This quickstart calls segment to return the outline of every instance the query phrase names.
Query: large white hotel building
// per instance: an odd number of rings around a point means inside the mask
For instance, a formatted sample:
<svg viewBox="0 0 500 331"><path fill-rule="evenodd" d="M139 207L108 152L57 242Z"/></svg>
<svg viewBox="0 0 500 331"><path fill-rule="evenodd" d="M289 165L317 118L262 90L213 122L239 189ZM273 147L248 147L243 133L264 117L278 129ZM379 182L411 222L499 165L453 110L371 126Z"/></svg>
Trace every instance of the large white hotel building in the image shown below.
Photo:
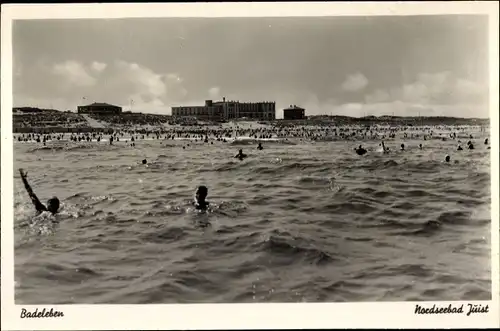
<svg viewBox="0 0 500 331"><path fill-rule="evenodd" d="M224 97L222 101L214 102L211 100L206 100L204 106L186 106L172 107L172 116L177 117L193 117L200 120L217 121L244 118L264 120L276 120L276 102L251 102L227 101Z"/></svg>

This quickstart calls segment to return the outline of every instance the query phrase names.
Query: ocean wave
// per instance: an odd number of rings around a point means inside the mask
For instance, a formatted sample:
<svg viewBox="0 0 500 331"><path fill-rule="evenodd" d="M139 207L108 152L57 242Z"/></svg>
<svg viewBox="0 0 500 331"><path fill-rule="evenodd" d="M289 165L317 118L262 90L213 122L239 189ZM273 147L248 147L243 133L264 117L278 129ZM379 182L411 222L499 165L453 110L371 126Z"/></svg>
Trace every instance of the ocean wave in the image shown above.
<svg viewBox="0 0 500 331"><path fill-rule="evenodd" d="M300 244L297 239L291 238L286 238L282 235L270 235L256 246L258 250L267 254L280 256L284 257L286 261L299 259L303 262L310 263L319 266L329 264L335 261L334 257L326 252L314 247L305 247Z"/></svg>

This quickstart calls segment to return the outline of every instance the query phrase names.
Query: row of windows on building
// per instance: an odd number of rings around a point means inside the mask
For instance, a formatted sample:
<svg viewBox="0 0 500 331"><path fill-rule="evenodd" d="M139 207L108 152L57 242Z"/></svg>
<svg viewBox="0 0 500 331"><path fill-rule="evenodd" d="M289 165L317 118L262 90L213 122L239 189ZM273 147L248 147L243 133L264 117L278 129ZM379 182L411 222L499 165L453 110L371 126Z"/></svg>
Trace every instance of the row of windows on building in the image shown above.
<svg viewBox="0 0 500 331"><path fill-rule="evenodd" d="M263 112L240 112L230 109L226 112L220 111L215 111L213 112L200 109L187 108L182 110L172 109L172 115L175 116L182 117L193 116L201 119L202 118L212 119L216 120L221 119L244 118L267 119L271 120L275 118L275 112L271 111Z"/></svg>
<svg viewBox="0 0 500 331"><path fill-rule="evenodd" d="M172 107L172 115L180 117L194 116L200 119L219 120L225 119L242 118L262 119L273 120L275 119L275 102L244 103L236 102L233 101L227 102L226 101L213 103L211 100L207 100L204 106L176 107Z"/></svg>
<svg viewBox="0 0 500 331"><path fill-rule="evenodd" d="M185 107L172 107L172 116L184 117L189 116L201 119L216 120L223 119L244 118L257 119L274 120L276 116L275 113L275 109L274 105L266 107L259 107L256 105L250 105L240 104L236 106L226 106L228 107L213 106L209 107L205 106ZM305 109L296 106L292 106L283 110L284 120L297 120L306 119L305 113Z"/></svg>

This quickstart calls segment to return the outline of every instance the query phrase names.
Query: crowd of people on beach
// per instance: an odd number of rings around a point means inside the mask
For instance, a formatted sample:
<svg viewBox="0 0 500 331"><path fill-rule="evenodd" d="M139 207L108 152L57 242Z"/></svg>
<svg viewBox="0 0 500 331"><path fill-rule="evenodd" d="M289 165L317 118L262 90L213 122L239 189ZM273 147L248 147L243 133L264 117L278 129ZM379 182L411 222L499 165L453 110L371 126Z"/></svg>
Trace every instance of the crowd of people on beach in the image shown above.
<svg viewBox="0 0 500 331"><path fill-rule="evenodd" d="M88 114L91 118L98 121L105 122L112 126L142 126L146 125L153 126L159 126L169 122L171 118L163 115L148 114L138 113L122 113L114 115L110 114L99 114Z"/></svg>
<svg viewBox="0 0 500 331"><path fill-rule="evenodd" d="M268 126L256 128L235 126L228 127L205 127L201 126L185 128L181 127L159 127L155 129L115 129L110 135L100 131L77 133L57 133L53 132L44 134L36 133L21 134L15 139L19 142L31 142L44 143L55 140L62 141L84 142L103 141L137 141L142 139L171 140L177 139L209 142L210 141L222 141L226 142L231 139L242 138L287 140L292 139L316 141L356 141L396 139L397 134L405 139L421 139L425 141L434 139L447 140L473 139L472 135L466 132L471 129L482 130L481 128L461 127L451 129L444 127L379 127L375 126L367 127L329 127L307 126Z"/></svg>
<svg viewBox="0 0 500 331"><path fill-rule="evenodd" d="M13 114L13 128L31 128L39 126L42 127L53 126L70 127L89 127L87 120L80 115L79 114L58 112L54 111L55 112L36 112L24 114Z"/></svg>

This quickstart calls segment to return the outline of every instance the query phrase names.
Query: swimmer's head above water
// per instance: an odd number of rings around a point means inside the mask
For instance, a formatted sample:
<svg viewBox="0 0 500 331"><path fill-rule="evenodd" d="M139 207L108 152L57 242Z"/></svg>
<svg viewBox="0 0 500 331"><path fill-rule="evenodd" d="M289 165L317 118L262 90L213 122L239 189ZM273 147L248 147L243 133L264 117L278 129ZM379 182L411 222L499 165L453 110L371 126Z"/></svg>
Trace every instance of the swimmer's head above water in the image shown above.
<svg viewBox="0 0 500 331"><path fill-rule="evenodd" d="M206 200L206 198L208 194L208 189L207 187L202 185L198 187L195 193L195 200L194 202L197 209L205 209L208 205L209 204Z"/></svg>
<svg viewBox="0 0 500 331"><path fill-rule="evenodd" d="M52 197L54 198L49 199L47 203L47 210L52 213L54 214L57 213L60 206L60 202L58 198L56 197Z"/></svg>
<svg viewBox="0 0 500 331"><path fill-rule="evenodd" d="M241 149L240 148L238 154L236 154L234 158L240 158L238 159L242 160L248 156L242 152L244 151Z"/></svg>
<svg viewBox="0 0 500 331"><path fill-rule="evenodd" d="M202 185L197 188L195 195L197 201L204 201L208 194L208 189L207 187Z"/></svg>
<svg viewBox="0 0 500 331"><path fill-rule="evenodd" d="M359 155L363 155L367 153L367 150L363 148L362 149L362 145L359 145L359 148L356 149L355 147L355 152Z"/></svg>

